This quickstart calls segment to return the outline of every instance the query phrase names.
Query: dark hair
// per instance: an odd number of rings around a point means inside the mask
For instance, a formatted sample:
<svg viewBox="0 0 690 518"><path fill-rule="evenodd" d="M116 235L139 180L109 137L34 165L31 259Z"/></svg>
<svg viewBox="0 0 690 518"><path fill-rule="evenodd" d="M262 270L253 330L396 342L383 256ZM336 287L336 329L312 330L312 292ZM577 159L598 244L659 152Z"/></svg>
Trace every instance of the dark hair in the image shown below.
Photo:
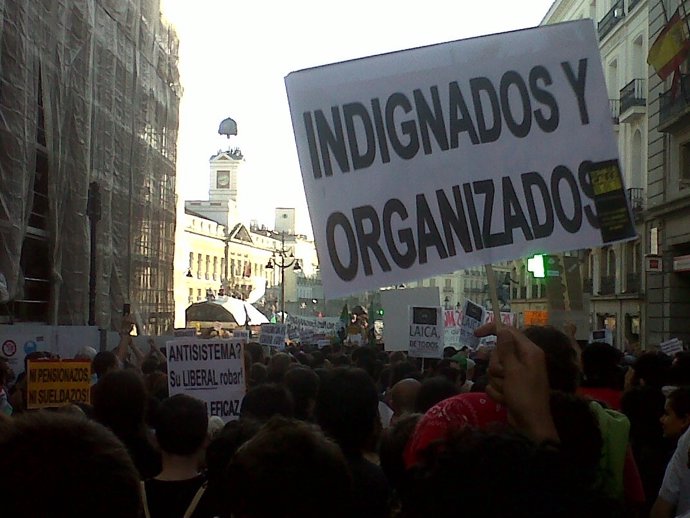
<svg viewBox="0 0 690 518"><path fill-rule="evenodd" d="M230 461L238 449L258 432L261 426L256 420L246 418L228 422L215 438L211 442L206 450L206 459L208 486L208 498L216 515L221 515L224 509L229 505L226 501L228 484L226 469Z"/></svg>
<svg viewBox="0 0 690 518"><path fill-rule="evenodd" d="M582 350L581 358L584 377L582 385L589 387L605 387L615 389L622 389L622 378L619 363L622 357L622 353L615 348L605 343L591 343Z"/></svg>
<svg viewBox="0 0 690 518"><path fill-rule="evenodd" d="M249 355L253 364L258 363L262 363L264 359L264 355L263 348L259 343L254 342L250 342L245 345L245 350Z"/></svg>
<svg viewBox="0 0 690 518"><path fill-rule="evenodd" d="M524 334L544 351L550 388L554 390L571 393L576 392L579 374L579 368L576 362L576 355L571 343L570 338L561 331L551 326L530 326L524 329Z"/></svg>
<svg viewBox="0 0 690 518"><path fill-rule="evenodd" d="M98 516L102 518L127 518L139 516L141 508L139 476L123 444L105 427L84 417L61 413L40 411L25 414L10 421L0 434L0 487L12 489L3 492L2 514L18 518L44 516Z"/></svg>
<svg viewBox="0 0 690 518"><path fill-rule="evenodd" d="M202 447L207 436L208 420L206 408L203 402L183 394L177 394L161 402L157 409L156 428L156 438L162 451L178 455L193 455Z"/></svg>
<svg viewBox="0 0 690 518"><path fill-rule="evenodd" d="M514 431L490 431L471 428L465 428L451 433L446 439L433 443L425 450L420 463L409 470L410 480L403 495L403 515L407 518L448 518L460 516L480 516L488 518L568 517L566 518L618 516L616 503L599 496L569 464L569 457L563 455L557 447L538 445Z"/></svg>
<svg viewBox="0 0 690 518"><path fill-rule="evenodd" d="M421 380L421 373L415 364L409 360L397 363L391 367L390 387L394 386L398 382L403 379L410 378Z"/></svg>
<svg viewBox="0 0 690 518"><path fill-rule="evenodd" d="M326 515L338 518L350 516L350 508L352 501L352 483L346 462L338 447L330 441L314 426L303 422L274 417L257 434L237 451L228 468L228 507L225 513L250 518L277 518L290 517L319 518ZM267 497L265 488L270 488L271 496Z"/></svg>
<svg viewBox="0 0 690 518"><path fill-rule="evenodd" d="M159 361L153 357L149 357L144 360L141 365L141 370L143 374L147 375L159 371Z"/></svg>
<svg viewBox="0 0 690 518"><path fill-rule="evenodd" d="M301 420L310 420L312 416L313 407L315 403L319 387L319 377L311 368L299 366L289 369L284 378L284 383L291 394L294 402L294 417Z"/></svg>
<svg viewBox="0 0 690 518"><path fill-rule="evenodd" d="M632 367L634 371L634 380L637 382L643 380L646 386L652 387L660 390L669 381L669 373L672 361L668 356L661 352L646 352L639 357L635 362Z"/></svg>
<svg viewBox="0 0 690 518"><path fill-rule="evenodd" d="M93 397L94 416L96 420L110 428L120 437L138 431L144 424L147 391L141 375L132 369L122 369L108 372L95 386Z"/></svg>
<svg viewBox="0 0 690 518"><path fill-rule="evenodd" d="M668 395L667 399L672 410L678 417L682 418L690 415L690 387L679 387Z"/></svg>
<svg viewBox="0 0 690 518"><path fill-rule="evenodd" d="M669 372L669 383L676 386L690 386L690 352L686 351L675 353Z"/></svg>
<svg viewBox="0 0 690 518"><path fill-rule="evenodd" d="M582 397L572 394L553 391L550 395L550 408L552 416L561 444L561 450L569 468L577 472L581 482L592 486L596 483L602 454L603 442L598 420L590 406L590 402Z"/></svg>
<svg viewBox="0 0 690 518"><path fill-rule="evenodd" d="M253 387L247 392L242 401L240 411L240 416L252 418L261 421L265 421L276 415L280 415L286 417L293 417L294 405L291 395L285 387L274 383L265 383L257 386Z"/></svg>
<svg viewBox="0 0 690 518"><path fill-rule="evenodd" d="M118 364L118 359L112 351L100 351L95 356L92 362L92 368L98 379L102 378L109 370L117 368Z"/></svg>
<svg viewBox="0 0 690 518"><path fill-rule="evenodd" d="M382 470L394 488L400 492L404 491L405 472L406 472L403 454L407 443L415 429L417 423L421 417L420 413L405 414L394 424L390 427L384 430L381 437L381 442L379 451L380 463Z"/></svg>
<svg viewBox="0 0 690 518"><path fill-rule="evenodd" d="M434 376L423 381L416 398L415 411L423 414L438 402L458 394L459 390L457 385L444 376Z"/></svg>
<svg viewBox="0 0 690 518"><path fill-rule="evenodd" d="M292 359L288 354L280 352L272 356L269 361L268 368L268 381L272 383L278 383L282 382L284 375L290 367L292 363Z"/></svg>
<svg viewBox="0 0 690 518"><path fill-rule="evenodd" d="M250 388L259 385L267 380L268 372L267 368L264 364L260 363L253 363L249 370L249 381L248 385Z"/></svg>
<svg viewBox="0 0 690 518"><path fill-rule="evenodd" d="M322 379L316 404L315 415L318 423L327 434L338 442L346 453L354 453L364 447L374 431L375 427L375 421L378 417L378 397L374 383L364 370L356 368L336 368L331 371L330 375Z"/></svg>

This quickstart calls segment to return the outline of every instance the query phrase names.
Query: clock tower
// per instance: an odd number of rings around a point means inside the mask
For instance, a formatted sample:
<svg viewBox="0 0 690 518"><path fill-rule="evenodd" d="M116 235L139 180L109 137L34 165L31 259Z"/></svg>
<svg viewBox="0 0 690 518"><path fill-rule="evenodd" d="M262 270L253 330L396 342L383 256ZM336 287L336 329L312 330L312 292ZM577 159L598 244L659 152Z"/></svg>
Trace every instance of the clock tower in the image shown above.
<svg viewBox="0 0 690 518"><path fill-rule="evenodd" d="M220 151L210 158L210 180L209 199L212 201L226 201L230 200L237 203L238 197L238 173L240 165L243 161L243 156L238 147L234 149L225 151Z"/></svg>

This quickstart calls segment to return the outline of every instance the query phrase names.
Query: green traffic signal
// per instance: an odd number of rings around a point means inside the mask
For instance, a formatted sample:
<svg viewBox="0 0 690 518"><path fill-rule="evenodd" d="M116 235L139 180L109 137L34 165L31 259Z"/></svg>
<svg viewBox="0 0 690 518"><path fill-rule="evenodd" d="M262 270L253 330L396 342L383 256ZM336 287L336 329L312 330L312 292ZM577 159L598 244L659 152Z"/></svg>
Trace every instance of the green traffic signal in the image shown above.
<svg viewBox="0 0 690 518"><path fill-rule="evenodd" d="M544 259L546 258L541 254L537 254L532 257L528 258L527 265L527 270L532 273L535 278L544 278L545 274Z"/></svg>

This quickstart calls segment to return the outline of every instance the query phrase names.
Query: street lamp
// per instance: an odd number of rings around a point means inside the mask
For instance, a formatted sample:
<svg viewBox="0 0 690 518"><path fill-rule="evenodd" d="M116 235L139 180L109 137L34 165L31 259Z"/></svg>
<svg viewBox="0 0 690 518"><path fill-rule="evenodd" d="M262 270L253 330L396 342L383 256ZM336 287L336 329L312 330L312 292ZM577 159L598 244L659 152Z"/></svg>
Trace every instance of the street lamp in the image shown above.
<svg viewBox="0 0 690 518"><path fill-rule="evenodd" d="M271 270L275 268L280 268L281 280L280 284L281 288L281 323L284 323L285 313L285 270L292 267L294 271L301 271L301 266L299 260L289 248L285 249L285 234L281 233L281 249L275 249L265 268Z"/></svg>

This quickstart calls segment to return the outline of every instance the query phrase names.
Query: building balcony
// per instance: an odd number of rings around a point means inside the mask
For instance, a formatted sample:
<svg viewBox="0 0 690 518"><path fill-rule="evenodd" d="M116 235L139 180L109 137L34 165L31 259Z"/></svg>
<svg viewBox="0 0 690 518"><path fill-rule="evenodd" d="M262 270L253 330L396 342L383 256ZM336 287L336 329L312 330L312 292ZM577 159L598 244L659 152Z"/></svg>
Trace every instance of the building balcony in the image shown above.
<svg viewBox="0 0 690 518"><path fill-rule="evenodd" d="M683 74L681 78L680 83L675 89L673 87L659 96L659 116L658 131L663 132L671 132L674 126L690 112L690 75Z"/></svg>
<svg viewBox="0 0 690 518"><path fill-rule="evenodd" d="M612 121L615 127L619 125L620 117L620 99L609 99L609 105Z"/></svg>
<svg viewBox="0 0 690 518"><path fill-rule="evenodd" d="M599 295L607 296L608 295L615 295L615 284L616 278L613 274L608 276L602 276L600 279L600 284Z"/></svg>
<svg viewBox="0 0 690 518"><path fill-rule="evenodd" d="M624 0L617 0L608 12L598 24L598 34L600 40L604 38L622 19L625 15L624 4Z"/></svg>
<svg viewBox="0 0 690 518"><path fill-rule="evenodd" d="M625 293L641 293L641 274L638 272L634 272L626 274L626 288Z"/></svg>
<svg viewBox="0 0 690 518"><path fill-rule="evenodd" d="M645 206L645 193L643 188L628 188L626 192L627 196L633 215L636 220L642 218Z"/></svg>
<svg viewBox="0 0 690 518"><path fill-rule="evenodd" d="M636 121L645 116L646 110L646 81L643 79L633 79L620 90L620 112L619 121L622 123L631 123Z"/></svg>
<svg viewBox="0 0 690 518"><path fill-rule="evenodd" d="M443 287L442 289L442 293L447 294L453 294L454 292L454 288L452 287Z"/></svg>

